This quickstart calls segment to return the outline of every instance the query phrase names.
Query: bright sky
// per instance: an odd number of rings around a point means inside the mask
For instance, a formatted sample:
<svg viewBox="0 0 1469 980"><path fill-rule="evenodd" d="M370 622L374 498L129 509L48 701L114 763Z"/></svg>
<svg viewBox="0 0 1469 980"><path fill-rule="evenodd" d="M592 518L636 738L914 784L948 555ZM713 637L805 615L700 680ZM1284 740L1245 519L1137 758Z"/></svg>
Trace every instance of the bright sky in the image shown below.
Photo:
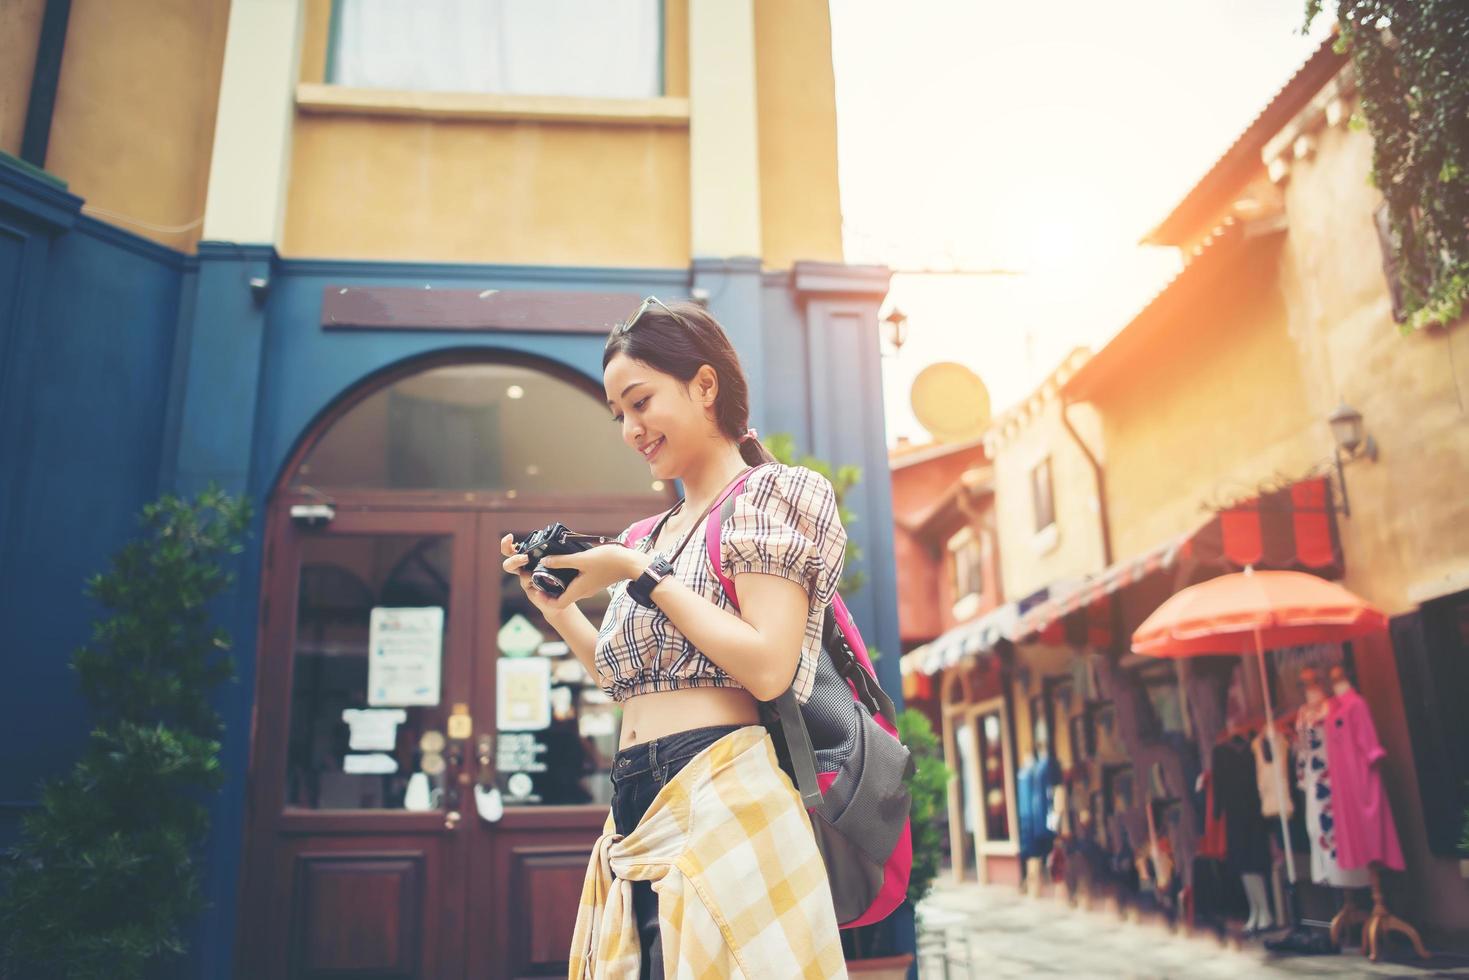
<svg viewBox="0 0 1469 980"><path fill-rule="evenodd" d="M846 260L903 269L942 268L1017 270L1020 275L894 277L889 300L909 315L910 339L898 357L883 362L888 437L929 441L909 408L908 391L917 372L935 361L956 360L975 370L988 386L997 413L1026 396L1074 345L1101 346L1180 268L1176 251L1135 245L1210 167L1325 36L1330 18L1319 17L1310 37L1301 36L1302 0L1131 0L1111 5L1088 0L995 3L990 0L831 0Z"/></svg>

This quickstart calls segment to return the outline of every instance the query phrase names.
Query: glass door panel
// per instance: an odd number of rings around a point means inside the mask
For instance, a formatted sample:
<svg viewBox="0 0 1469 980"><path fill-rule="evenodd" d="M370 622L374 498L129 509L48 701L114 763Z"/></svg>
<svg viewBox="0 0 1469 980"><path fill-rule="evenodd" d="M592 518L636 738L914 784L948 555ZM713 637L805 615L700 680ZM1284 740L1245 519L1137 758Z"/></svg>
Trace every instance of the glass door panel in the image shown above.
<svg viewBox="0 0 1469 980"><path fill-rule="evenodd" d="M426 811L444 807L447 797L444 684L454 544L451 534L326 534L301 540L284 804L292 809Z"/></svg>
<svg viewBox="0 0 1469 980"><path fill-rule="evenodd" d="M498 616L481 627L480 657L493 660L495 733L494 780L507 807L528 807L582 805L606 808L611 802L610 768L620 737L621 710L604 693L521 588L516 577L496 569ZM599 626L611 596L604 591L579 603L592 625ZM594 516L563 517L575 530L612 536L622 527L602 527ZM549 522L530 515L506 519L517 541L533 528Z"/></svg>

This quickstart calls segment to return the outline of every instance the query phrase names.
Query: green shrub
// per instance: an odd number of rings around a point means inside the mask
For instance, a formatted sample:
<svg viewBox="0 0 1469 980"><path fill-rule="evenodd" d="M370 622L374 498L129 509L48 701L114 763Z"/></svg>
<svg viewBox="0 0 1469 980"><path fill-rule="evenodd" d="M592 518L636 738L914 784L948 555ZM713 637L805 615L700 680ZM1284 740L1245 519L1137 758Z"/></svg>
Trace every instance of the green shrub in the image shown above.
<svg viewBox="0 0 1469 980"><path fill-rule="evenodd" d="M222 723L209 702L213 689L233 677L227 634L211 625L207 604L233 583L223 564L243 549L240 542L250 521L250 506L211 486L192 503L169 495L142 509L142 536L119 550L107 572L88 579L85 592L112 613L93 625L91 642L74 654L71 665L91 706L96 728L71 772L44 785L39 809L25 819L22 837L0 869L0 973L11 978L56 976L84 980L133 980L159 961L185 952L184 929L202 905L195 852L208 831L206 799L223 781L218 759Z"/></svg>

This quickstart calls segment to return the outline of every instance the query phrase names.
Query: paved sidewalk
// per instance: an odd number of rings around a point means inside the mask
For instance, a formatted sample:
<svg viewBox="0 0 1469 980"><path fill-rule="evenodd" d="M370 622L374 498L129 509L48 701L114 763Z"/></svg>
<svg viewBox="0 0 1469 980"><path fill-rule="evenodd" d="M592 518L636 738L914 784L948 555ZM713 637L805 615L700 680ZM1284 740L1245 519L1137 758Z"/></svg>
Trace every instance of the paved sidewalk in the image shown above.
<svg viewBox="0 0 1469 980"><path fill-rule="evenodd" d="M1371 962L1355 950L1338 955L1307 957L1279 957L1268 954L1258 943L1222 944L1212 938L1173 933L1164 924L1124 920L1114 913L1071 908L1058 899L1022 897L1013 887L936 883L933 893L920 907L919 974L922 980L957 980L1052 976L1159 980L1212 978L1385 977L1469 977L1469 957L1446 954L1427 961Z"/></svg>

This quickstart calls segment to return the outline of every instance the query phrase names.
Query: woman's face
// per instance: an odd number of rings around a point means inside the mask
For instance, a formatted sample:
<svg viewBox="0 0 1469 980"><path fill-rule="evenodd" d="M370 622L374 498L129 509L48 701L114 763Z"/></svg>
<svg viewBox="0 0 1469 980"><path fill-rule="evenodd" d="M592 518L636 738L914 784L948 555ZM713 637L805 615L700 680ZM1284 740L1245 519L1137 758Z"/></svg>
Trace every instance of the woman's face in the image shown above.
<svg viewBox="0 0 1469 980"><path fill-rule="evenodd" d="M705 366L693 380L687 383L622 354L616 354L604 370L605 393L613 418L620 423L623 441L648 462L652 477L659 479L674 479L686 472L690 461L714 447L719 437L710 413L717 390L717 382L711 368Z"/></svg>

